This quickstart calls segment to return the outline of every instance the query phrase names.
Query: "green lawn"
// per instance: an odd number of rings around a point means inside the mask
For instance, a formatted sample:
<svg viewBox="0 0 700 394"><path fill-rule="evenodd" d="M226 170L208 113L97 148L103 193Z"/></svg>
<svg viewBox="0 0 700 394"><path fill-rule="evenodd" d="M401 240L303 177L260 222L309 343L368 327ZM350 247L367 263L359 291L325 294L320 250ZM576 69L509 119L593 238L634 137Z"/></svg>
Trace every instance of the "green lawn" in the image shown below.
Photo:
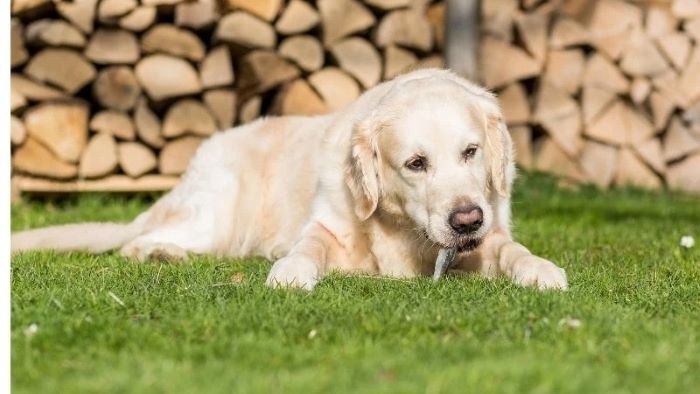
<svg viewBox="0 0 700 394"><path fill-rule="evenodd" d="M323 281L314 292L276 291L262 286L271 263L260 258L247 260L199 258L186 265L136 264L114 255L95 257L84 254L28 253L15 256L12 262L12 385L15 393L73 392L406 392L697 393L700 389L700 244L689 250L679 247L680 236L690 234L700 241L700 198L626 190L603 193L587 187L577 192L558 189L549 177L526 175L521 178L514 198L515 234L531 250L564 266L572 285L568 292L540 292L516 287L505 280L488 281L477 278L450 278L435 285L429 280L393 280L334 276ZM12 208L12 225L14 230L78 220L128 220L149 204L149 198L129 199L114 196L94 195L62 200L28 201ZM32 323L39 327L35 335L27 334Z"/></svg>

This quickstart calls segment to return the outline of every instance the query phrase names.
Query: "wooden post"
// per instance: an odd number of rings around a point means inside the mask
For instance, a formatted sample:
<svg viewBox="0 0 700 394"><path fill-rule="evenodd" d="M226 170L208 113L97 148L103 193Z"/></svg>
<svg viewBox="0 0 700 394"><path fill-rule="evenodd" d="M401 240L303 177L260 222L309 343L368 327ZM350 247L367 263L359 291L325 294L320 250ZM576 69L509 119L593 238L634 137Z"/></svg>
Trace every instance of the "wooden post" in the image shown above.
<svg viewBox="0 0 700 394"><path fill-rule="evenodd" d="M479 43L479 0L447 0L446 35L446 57L448 67L460 75L473 80L478 80L478 70L477 59Z"/></svg>

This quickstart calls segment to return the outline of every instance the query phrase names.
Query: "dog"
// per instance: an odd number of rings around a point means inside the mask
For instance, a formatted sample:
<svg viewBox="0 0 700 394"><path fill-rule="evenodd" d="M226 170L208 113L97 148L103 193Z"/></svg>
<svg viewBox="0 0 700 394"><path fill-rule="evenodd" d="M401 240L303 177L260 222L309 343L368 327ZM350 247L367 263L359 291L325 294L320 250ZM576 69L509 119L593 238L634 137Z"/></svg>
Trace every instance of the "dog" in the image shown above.
<svg viewBox="0 0 700 394"><path fill-rule="evenodd" d="M479 273L488 277L504 274L516 284L544 289L567 289L568 283L565 271L546 259L537 256L511 238L510 196L515 172L512 143L495 95L447 70L429 69L408 73L369 89L352 103L335 113L310 117L292 116L266 118L216 134L200 145L180 183L130 223L89 223L58 226L17 233L11 237L12 251L37 249L80 250L98 253L119 249L122 255L138 260L184 261L191 253L237 257L258 255L275 261L265 283L273 287L293 287L311 290L328 272L337 271L404 278L431 274L440 248L454 248L458 251L453 270Z"/></svg>

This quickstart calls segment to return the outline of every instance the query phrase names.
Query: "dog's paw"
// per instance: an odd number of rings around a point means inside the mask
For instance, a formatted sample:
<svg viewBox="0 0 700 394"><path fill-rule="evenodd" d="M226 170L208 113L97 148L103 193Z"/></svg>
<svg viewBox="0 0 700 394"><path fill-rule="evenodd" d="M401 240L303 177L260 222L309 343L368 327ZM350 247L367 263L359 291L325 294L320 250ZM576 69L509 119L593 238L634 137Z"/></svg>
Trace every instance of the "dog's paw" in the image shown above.
<svg viewBox="0 0 700 394"><path fill-rule="evenodd" d="M535 287L541 290L550 289L566 290L568 286L567 276L564 270L553 263L537 256L532 255L521 258L516 262L512 276L513 281L519 285L529 287Z"/></svg>
<svg viewBox="0 0 700 394"><path fill-rule="evenodd" d="M311 291L318 282L320 278L319 268L317 264L310 260L302 257L294 257L288 256L276 261L271 269L266 281L267 286L275 288L298 288Z"/></svg>
<svg viewBox="0 0 700 394"><path fill-rule="evenodd" d="M132 258L140 262L150 261L164 263L180 263L186 260L188 256L187 251L174 244L166 243L151 243L153 244L137 245L128 245L121 249L121 254L127 257Z"/></svg>

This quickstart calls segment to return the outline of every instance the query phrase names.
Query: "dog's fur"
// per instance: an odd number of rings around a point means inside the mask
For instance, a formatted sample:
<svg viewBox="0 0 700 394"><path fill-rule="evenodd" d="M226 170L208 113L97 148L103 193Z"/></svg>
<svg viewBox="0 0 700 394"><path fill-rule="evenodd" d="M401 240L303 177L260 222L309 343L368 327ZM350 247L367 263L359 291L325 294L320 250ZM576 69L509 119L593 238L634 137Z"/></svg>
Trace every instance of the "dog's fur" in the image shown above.
<svg viewBox="0 0 700 394"><path fill-rule="evenodd" d="M514 172L512 143L494 95L448 71L424 70L410 73L374 87L341 111L324 116L268 118L214 135L199 148L180 184L130 224L79 224L38 229L12 235L12 251L39 249L106 251L120 247L122 254L141 261L152 259L186 259L189 253L228 256L262 255L275 261L266 283L272 286L295 286L311 290L326 273L333 270L405 277L432 273L439 248L459 248L456 270L479 272L488 276L504 274L520 285L565 289L568 283L564 271L552 263L534 255L510 238L510 195ZM479 206L483 212L483 225L468 234L459 234L448 225L450 213L465 206ZM417 171L405 164L418 154L427 161L427 168ZM468 158L464 153L466 147L476 148Z"/></svg>

